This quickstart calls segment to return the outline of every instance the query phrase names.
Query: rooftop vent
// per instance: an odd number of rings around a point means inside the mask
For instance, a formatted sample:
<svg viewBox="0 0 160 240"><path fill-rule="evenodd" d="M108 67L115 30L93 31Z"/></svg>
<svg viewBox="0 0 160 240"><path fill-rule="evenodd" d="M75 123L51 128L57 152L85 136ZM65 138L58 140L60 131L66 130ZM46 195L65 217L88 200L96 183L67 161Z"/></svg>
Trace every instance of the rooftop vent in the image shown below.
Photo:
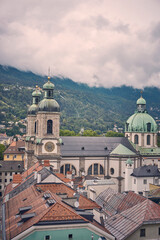
<svg viewBox="0 0 160 240"><path fill-rule="evenodd" d="M25 206L27 207L23 207L19 208L19 213L22 214L27 211L33 208L31 207L33 206Z"/></svg>
<svg viewBox="0 0 160 240"><path fill-rule="evenodd" d="M50 193L46 193L43 195L44 199L47 199L51 197Z"/></svg>
<svg viewBox="0 0 160 240"><path fill-rule="evenodd" d="M47 204L50 206L56 203L57 202L53 199L49 199L48 201L47 199Z"/></svg>
<svg viewBox="0 0 160 240"><path fill-rule="evenodd" d="M21 221L25 222L26 221L35 216L37 214L33 213L27 213L29 214L25 214L21 215Z"/></svg>

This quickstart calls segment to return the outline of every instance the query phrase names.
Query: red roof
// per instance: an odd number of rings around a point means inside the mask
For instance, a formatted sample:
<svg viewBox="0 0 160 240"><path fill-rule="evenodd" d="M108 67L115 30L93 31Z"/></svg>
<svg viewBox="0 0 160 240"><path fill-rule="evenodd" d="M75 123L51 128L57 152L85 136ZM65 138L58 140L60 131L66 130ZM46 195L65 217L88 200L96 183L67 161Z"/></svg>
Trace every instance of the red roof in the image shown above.
<svg viewBox="0 0 160 240"><path fill-rule="evenodd" d="M53 193L58 194L67 194L67 197L70 198L74 197L74 193L76 193L76 191L72 189L68 186L63 183L41 183L36 185L41 188L44 191L48 190ZM100 208L100 206L98 204L82 195L80 195L79 200L79 208L82 209L89 209Z"/></svg>
<svg viewBox="0 0 160 240"><path fill-rule="evenodd" d="M19 183L17 184L21 183L22 179L22 175L20 174L14 174L13 177L13 181L11 182L15 183Z"/></svg>
<svg viewBox="0 0 160 240"><path fill-rule="evenodd" d="M117 239L121 240L125 239L138 229L141 226L145 223L151 224L153 220L154 225L155 224L157 220L158 224L160 220L160 206L157 204L148 199L146 199L142 202L141 202L130 208L105 220L105 226Z"/></svg>
<svg viewBox="0 0 160 240"><path fill-rule="evenodd" d="M22 153L20 154L24 153L24 150L21 150L20 152L19 148L24 148L25 146L25 142L23 141L15 141L13 142L12 142L8 148L4 151L4 154L17 154Z"/></svg>
<svg viewBox="0 0 160 240"><path fill-rule="evenodd" d="M60 198L54 194L48 191L46 192L41 192L37 191L36 187L32 186L31 186L14 197L7 202L6 203L6 222L5 220L6 228L6 234L7 240L14 238L16 236L22 232L26 230L35 224L39 222L59 221L66 220L72 221L77 220L83 220L83 222L88 222L88 221L79 215L71 208L65 204L61 202ZM32 218L29 219L25 222L18 226L18 224L21 220L21 216L18 209L29 206L29 210L24 213L35 213ZM53 199L55 203L51 206L48 205L47 202L48 199L44 199L44 193L48 193L50 194L50 198L49 199Z"/></svg>
<svg viewBox="0 0 160 240"><path fill-rule="evenodd" d="M56 176L64 182L67 183L71 182L71 179L65 177L65 175L61 173L54 173Z"/></svg>

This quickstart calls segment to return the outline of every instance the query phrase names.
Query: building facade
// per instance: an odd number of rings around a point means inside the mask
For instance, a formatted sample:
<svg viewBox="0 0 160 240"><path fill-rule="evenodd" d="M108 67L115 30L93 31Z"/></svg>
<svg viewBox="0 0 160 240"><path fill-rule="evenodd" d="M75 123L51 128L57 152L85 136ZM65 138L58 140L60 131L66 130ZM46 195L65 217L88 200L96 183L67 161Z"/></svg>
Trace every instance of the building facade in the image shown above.
<svg viewBox="0 0 160 240"><path fill-rule="evenodd" d="M135 114L134 114L127 120L125 128L125 137L82 137L72 137L68 136L64 137L59 137L60 121L60 109L59 105L53 97L54 86L48 77L48 82L43 85L44 95L43 99L40 102L40 92L37 87L32 95L33 99L33 103L28 110L28 123L25 147L26 152L25 157L25 169L33 165L37 161L42 163L46 160L49 160L55 170L66 175L68 171L72 171L73 177L88 175L97 176L101 178L112 178L116 185L119 192L124 191L126 162L128 158L132 159L134 168L140 167L144 164L149 164L154 161L155 164L158 164L158 159L160 156L160 150L157 146L157 125L155 121L147 112L145 99L141 98L137 100L137 109Z"/></svg>

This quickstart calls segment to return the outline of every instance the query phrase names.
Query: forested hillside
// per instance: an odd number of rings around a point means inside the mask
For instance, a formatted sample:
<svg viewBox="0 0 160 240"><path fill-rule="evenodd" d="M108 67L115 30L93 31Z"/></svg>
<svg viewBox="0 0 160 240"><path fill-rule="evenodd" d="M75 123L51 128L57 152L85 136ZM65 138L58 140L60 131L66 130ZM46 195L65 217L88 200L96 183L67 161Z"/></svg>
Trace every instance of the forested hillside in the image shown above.
<svg viewBox="0 0 160 240"><path fill-rule="evenodd" d="M87 129L91 129L100 133L112 129L115 123L119 127L124 127L124 124L128 117L135 111L136 105L136 101L140 96L140 89L135 89L125 86L107 89L103 88L90 87L84 84L79 84L69 79L65 78L54 77L50 79L55 85L54 97L58 102L61 108L61 129L73 130L79 132L81 128ZM30 72L24 72L11 67L0 66L0 124L4 124L7 125L10 120L14 122L27 116L27 108L32 102L32 98L31 94L36 85L42 88L43 84L47 81L47 77L34 74ZM145 88L143 95L147 102L147 109L152 116L160 119L160 90L156 88Z"/></svg>

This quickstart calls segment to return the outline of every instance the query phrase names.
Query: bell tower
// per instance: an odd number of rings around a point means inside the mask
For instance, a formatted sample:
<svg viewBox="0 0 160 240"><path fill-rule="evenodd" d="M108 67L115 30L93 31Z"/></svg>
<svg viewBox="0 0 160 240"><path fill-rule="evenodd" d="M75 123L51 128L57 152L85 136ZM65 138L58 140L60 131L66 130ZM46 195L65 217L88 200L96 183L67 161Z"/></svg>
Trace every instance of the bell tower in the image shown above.
<svg viewBox="0 0 160 240"><path fill-rule="evenodd" d="M44 94L44 98L39 102L39 96L32 94L33 98L33 103L30 107L28 111L28 128L26 140L26 149L28 153L26 163L26 168L32 166L35 162L35 160L41 162L45 160L49 160L52 165L54 169L59 169L59 165L61 157L60 156L59 130L60 126L60 109L59 105L53 96L54 88L54 84L50 82L50 77L48 77L48 81L43 85ZM31 111L32 108L35 111ZM30 157L28 156L30 152Z"/></svg>

